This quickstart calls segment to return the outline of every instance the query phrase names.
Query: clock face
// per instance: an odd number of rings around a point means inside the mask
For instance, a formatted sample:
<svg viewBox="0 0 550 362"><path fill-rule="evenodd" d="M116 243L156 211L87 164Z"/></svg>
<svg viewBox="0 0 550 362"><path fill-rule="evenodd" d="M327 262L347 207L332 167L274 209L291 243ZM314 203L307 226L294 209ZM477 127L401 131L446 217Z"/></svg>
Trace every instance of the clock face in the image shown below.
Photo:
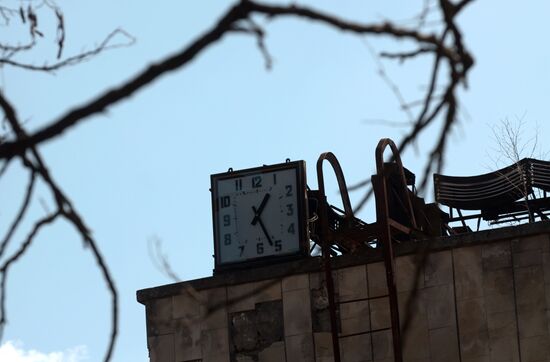
<svg viewBox="0 0 550 362"><path fill-rule="evenodd" d="M306 200L304 161L289 163L221 174L212 176L214 232L217 265L248 261L261 258L293 255L303 252L305 224L305 198Z"/></svg>

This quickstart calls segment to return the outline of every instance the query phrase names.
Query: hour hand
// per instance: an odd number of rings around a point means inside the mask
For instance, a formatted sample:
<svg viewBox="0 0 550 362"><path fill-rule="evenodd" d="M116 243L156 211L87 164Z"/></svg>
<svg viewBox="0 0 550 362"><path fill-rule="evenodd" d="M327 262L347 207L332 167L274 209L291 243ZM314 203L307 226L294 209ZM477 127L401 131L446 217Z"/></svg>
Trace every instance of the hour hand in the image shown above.
<svg viewBox="0 0 550 362"><path fill-rule="evenodd" d="M264 197L257 210L254 206L252 208L254 212L254 217L252 220L251 224L254 225L260 220L260 216L268 201L270 197L270 195L268 192Z"/></svg>

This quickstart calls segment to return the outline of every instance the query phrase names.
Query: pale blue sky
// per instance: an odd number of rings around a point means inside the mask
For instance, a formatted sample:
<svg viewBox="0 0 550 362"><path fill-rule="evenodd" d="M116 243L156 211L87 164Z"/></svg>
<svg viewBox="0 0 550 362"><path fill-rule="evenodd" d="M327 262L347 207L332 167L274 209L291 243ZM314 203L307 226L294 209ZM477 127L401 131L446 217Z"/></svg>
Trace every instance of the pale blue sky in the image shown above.
<svg viewBox="0 0 550 362"><path fill-rule="evenodd" d="M253 37L231 34L204 52L189 66L165 76L133 97L40 147L53 174L92 229L115 278L120 296L120 333L113 361L147 361L144 307L135 301L135 290L171 282L155 269L146 249L148 237L159 237L176 273L185 280L209 276L213 267L209 174L302 158L307 162L310 186L316 187L314 164L320 152L333 151L341 162L349 185L368 177L374 166L374 147L382 136L398 140L404 129L368 124L363 120L380 118L401 122L406 120L388 86L381 80L364 40L314 24L296 20L259 21L267 32L266 44L275 60L272 71L266 71ZM547 119L550 89L548 30L550 4L544 0L522 2L481 0L470 5L459 18L466 44L476 59L467 90L460 92L462 124L453 130L444 173L465 175L486 172L490 162L491 126L506 118L524 117L528 129L538 123L542 147L550 135ZM137 37L135 46L107 52L86 63L63 70L54 75L30 73L8 68L2 69L2 86L29 129L34 129L64 113L70 106L82 104L111 86L118 85L150 63L180 49L212 25L230 2L186 1L138 2L128 1L58 2L66 16L67 35L65 55L88 49L118 26ZM86 344L91 361L101 361L106 347L110 320L109 297L92 257L72 228L60 221L42 232L27 255L10 272L8 302L9 323L4 340L22 340L26 346L46 353ZM422 2L322 0L308 3L348 18L371 21L388 18L407 19ZM428 78L428 64L420 61L403 65L385 63L387 72L408 100L417 100ZM4 228L20 200L27 177L14 166L0 182L0 231ZM412 149L403 157L406 166L419 175L427 148L422 146L417 154ZM47 46L27 59L41 63L43 59L54 59L56 48ZM395 49L395 44L376 40L368 41L376 50ZM29 218L42 216L45 211L36 197ZM48 192L42 187L37 194L53 209ZM421 138L421 145L431 144L436 128ZM329 200L338 204L337 187L329 187ZM370 204L360 216L372 222L373 208ZM16 235L19 242L27 232L29 223Z"/></svg>

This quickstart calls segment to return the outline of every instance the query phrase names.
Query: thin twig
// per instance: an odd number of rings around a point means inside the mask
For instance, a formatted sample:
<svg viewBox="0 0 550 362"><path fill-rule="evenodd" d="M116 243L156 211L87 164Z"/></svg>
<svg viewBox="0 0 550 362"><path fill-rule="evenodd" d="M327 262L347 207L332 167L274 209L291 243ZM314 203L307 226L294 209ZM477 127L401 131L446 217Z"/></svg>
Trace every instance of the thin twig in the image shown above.
<svg viewBox="0 0 550 362"><path fill-rule="evenodd" d="M266 47L265 42L265 33L263 29L259 26L251 19L247 19L246 23L249 25L245 27L235 24L230 30L239 33L251 34L256 37L257 43L258 48L264 59L266 70L272 69L273 59Z"/></svg>
<svg viewBox="0 0 550 362"><path fill-rule="evenodd" d="M108 35L100 45L89 51L83 52L50 65L47 64L43 65L37 65L22 63L6 58L0 58L0 65L2 64L33 71L52 72L68 66L79 64L89 59L98 54L107 50L118 48L131 46L135 41L133 37L122 29L116 29ZM114 37L120 33L129 39L129 43L109 44ZM60 51L61 51L63 42L61 37L59 41ZM59 56L62 53L58 53Z"/></svg>
<svg viewBox="0 0 550 362"><path fill-rule="evenodd" d="M401 108L405 113L412 124L414 116L411 111L407 106L404 98L399 88L390 78L387 73L383 64L380 60L372 46L363 38L363 42L367 48L371 56L375 62L378 69L378 74L388 86L398 101Z"/></svg>
<svg viewBox="0 0 550 362"><path fill-rule="evenodd" d="M7 274L10 266L22 256L31 245L41 228L53 222L59 215L59 213L54 213L43 218L36 222L30 233L17 251L8 259L4 262L0 268L0 340L2 340L4 328L7 321L6 306L5 308L6 298L6 288Z"/></svg>
<svg viewBox="0 0 550 362"><path fill-rule="evenodd" d="M0 244L0 258L2 257L8 244L10 240L23 218L27 210L31 200L35 183L36 177L35 171L33 169L30 173L28 185L25 192L25 196L19 211L12 223L7 233L3 239Z"/></svg>
<svg viewBox="0 0 550 362"><path fill-rule="evenodd" d="M419 55L434 53L435 49L434 47L423 47L407 52L381 52L380 55L381 58L398 59L401 63L409 59L415 58Z"/></svg>
<svg viewBox="0 0 550 362"><path fill-rule="evenodd" d="M412 124L410 122L392 121L393 120L381 119L364 119L363 122L364 123L368 125L380 125L395 128L401 128L408 127Z"/></svg>
<svg viewBox="0 0 550 362"><path fill-rule="evenodd" d="M174 271L169 262L167 256L163 252L162 247L162 243L161 239L155 236L148 239L148 249L150 258L156 268L162 273L174 282L178 282L182 280Z"/></svg>

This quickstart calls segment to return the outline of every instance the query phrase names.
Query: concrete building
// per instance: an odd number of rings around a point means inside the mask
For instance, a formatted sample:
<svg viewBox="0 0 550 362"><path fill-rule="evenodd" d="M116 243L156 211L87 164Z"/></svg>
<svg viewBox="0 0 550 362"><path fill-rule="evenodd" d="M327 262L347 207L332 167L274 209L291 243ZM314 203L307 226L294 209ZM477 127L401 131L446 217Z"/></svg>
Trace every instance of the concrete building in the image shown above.
<svg viewBox="0 0 550 362"><path fill-rule="evenodd" d="M487 362L516 361L527 362L550 361L550 221L540 222L433 239L428 241L403 243L395 245L398 300L405 361ZM226 272L210 277L137 291L137 300L146 307L147 339L151 362L228 361L333 361L333 355L327 293L320 258L309 258L239 271ZM392 341L388 298L375 298L386 294L385 271L381 255L371 254L350 254L332 258L342 362L392 361Z"/></svg>

